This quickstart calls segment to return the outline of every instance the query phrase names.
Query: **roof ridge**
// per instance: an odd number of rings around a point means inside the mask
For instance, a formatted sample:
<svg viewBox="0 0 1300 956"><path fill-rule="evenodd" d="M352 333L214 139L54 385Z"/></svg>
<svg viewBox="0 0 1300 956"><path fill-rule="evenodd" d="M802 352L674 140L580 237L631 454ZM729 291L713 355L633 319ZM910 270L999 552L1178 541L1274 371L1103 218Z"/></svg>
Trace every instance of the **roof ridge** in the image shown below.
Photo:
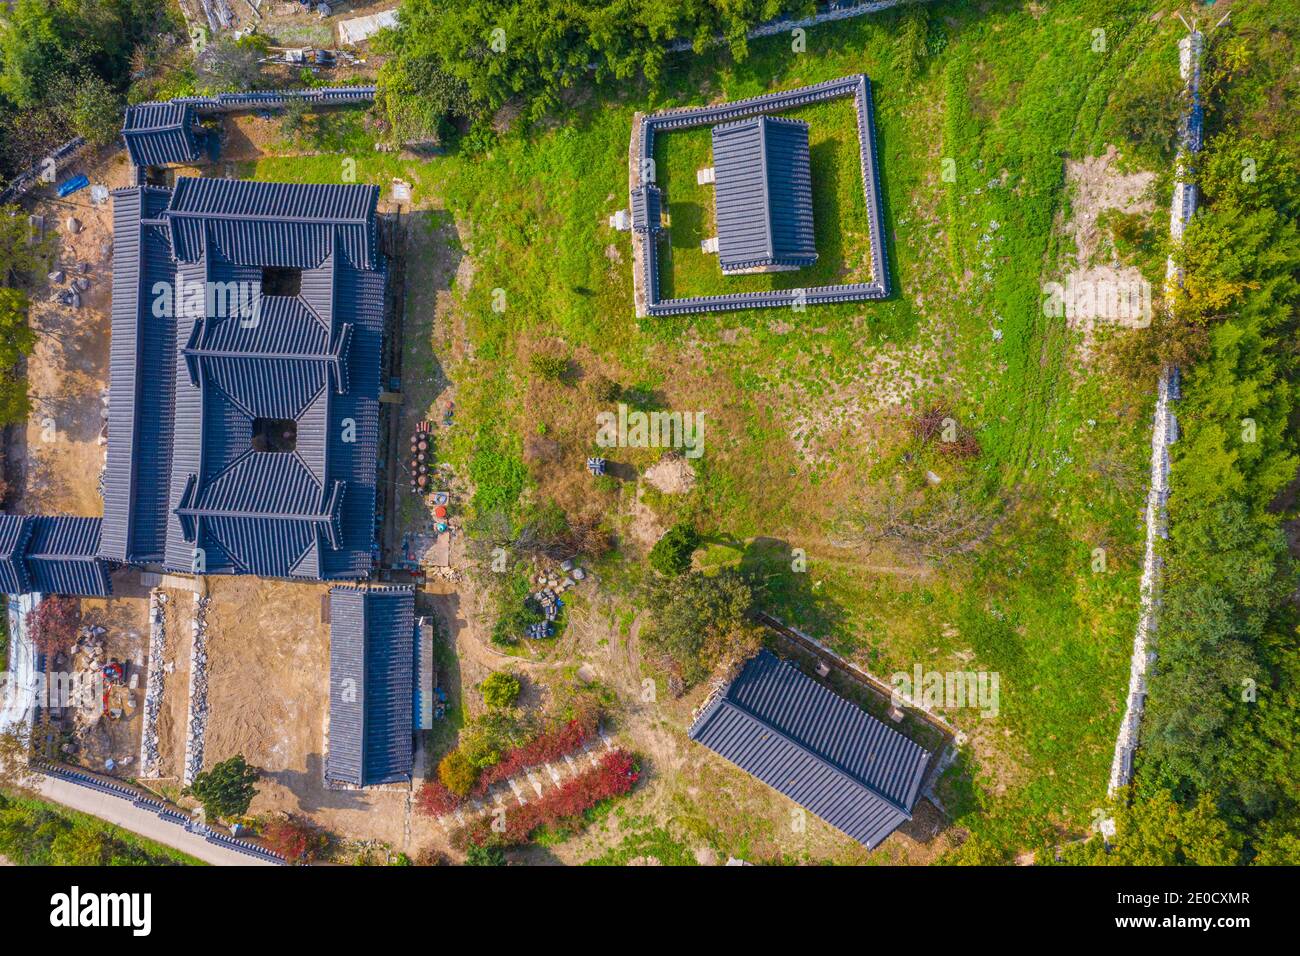
<svg viewBox="0 0 1300 956"><path fill-rule="evenodd" d="M772 193L768 166L766 126L767 115L757 116L757 123L759 139L759 154L761 181L764 194L764 219L767 259L775 259L775 243L772 207Z"/></svg>
<svg viewBox="0 0 1300 956"><path fill-rule="evenodd" d="M908 819L912 819L911 811L895 800L882 792L876 787L857 776L833 758L816 751L756 712L750 707L730 697L730 687L720 699L721 704L746 715L761 724L771 732L799 750L868 792L902 814ZM811 680L800 672L795 671L806 680ZM710 716L717 712L715 707ZM870 714L865 715L876 721ZM777 658L778 663L784 663Z"/></svg>

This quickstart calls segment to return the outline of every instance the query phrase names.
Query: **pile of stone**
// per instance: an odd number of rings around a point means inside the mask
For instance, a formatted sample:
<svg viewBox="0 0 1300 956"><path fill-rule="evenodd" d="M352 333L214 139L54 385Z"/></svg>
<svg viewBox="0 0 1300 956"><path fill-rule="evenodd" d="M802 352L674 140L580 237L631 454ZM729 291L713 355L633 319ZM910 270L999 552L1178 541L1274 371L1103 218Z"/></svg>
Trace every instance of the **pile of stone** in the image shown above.
<svg viewBox="0 0 1300 956"><path fill-rule="evenodd" d="M158 749L157 720L163 694L164 678L165 628L163 608L168 599L166 594L156 588L150 591L150 637L148 655L148 671L144 704L140 759L141 777L149 778L158 776L159 753Z"/></svg>
<svg viewBox="0 0 1300 956"><path fill-rule="evenodd" d="M531 597L545 608L548 599L552 602L557 601L557 595L575 587L578 582L585 579L586 573L571 560L561 562L559 572L536 574L535 581L540 587Z"/></svg>
<svg viewBox="0 0 1300 956"><path fill-rule="evenodd" d="M207 654L206 649L206 610L210 600L195 593L194 599L195 605L192 623L193 631L189 691L189 709L187 727L185 758L182 777L184 785L189 786L203 767L204 737L208 714L208 687L206 675Z"/></svg>

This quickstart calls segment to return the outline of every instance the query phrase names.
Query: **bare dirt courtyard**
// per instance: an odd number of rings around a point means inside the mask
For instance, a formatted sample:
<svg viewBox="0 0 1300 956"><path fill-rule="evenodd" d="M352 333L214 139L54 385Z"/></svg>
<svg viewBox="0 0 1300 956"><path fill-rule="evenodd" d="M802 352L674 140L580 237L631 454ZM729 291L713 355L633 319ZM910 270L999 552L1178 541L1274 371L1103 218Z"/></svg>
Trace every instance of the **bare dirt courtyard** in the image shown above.
<svg viewBox="0 0 1300 956"><path fill-rule="evenodd" d="M412 818L409 787L360 791L328 789L324 780L329 702L329 625L322 620L322 603L329 585L240 577L211 577L206 580L211 601L207 611L209 714L204 747L205 768L239 753L264 772L250 812L253 816L279 811L306 815L326 830L360 840L379 840L410 854L431 840L432 822Z"/></svg>

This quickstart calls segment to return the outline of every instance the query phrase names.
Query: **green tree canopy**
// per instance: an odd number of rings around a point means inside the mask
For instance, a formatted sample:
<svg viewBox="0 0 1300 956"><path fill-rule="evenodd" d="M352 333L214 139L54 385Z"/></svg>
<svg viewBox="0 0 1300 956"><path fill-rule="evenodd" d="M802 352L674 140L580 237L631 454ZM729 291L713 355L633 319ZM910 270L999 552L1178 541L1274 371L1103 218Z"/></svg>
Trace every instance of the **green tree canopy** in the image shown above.
<svg viewBox="0 0 1300 956"><path fill-rule="evenodd" d="M228 819L245 815L257 791L254 785L261 775L256 768L248 766L243 755L236 755L213 766L211 770L200 772L186 792L201 803L209 817Z"/></svg>

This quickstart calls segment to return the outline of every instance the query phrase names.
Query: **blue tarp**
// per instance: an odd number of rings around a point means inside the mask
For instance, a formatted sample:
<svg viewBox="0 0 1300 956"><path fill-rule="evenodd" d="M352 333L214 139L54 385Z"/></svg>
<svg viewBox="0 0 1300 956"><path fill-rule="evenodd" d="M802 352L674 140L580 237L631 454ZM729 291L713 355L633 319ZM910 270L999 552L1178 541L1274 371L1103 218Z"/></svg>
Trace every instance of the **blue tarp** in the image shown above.
<svg viewBox="0 0 1300 956"><path fill-rule="evenodd" d="M89 180L87 176L82 174L64 182L57 189L57 193L59 197L65 197L72 194L89 185Z"/></svg>

